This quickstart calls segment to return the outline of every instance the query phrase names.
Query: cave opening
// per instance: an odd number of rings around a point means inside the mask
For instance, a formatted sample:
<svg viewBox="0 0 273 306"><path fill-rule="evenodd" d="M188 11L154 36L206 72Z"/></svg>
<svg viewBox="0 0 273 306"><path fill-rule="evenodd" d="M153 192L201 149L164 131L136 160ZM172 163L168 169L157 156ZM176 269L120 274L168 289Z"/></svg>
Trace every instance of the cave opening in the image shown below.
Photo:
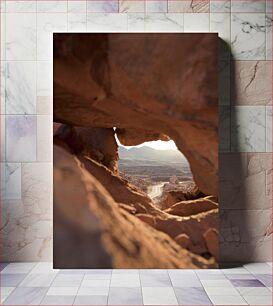
<svg viewBox="0 0 273 306"><path fill-rule="evenodd" d="M121 178L126 180L131 184L135 186L147 194L158 208L162 209L166 209L176 202L188 200L193 200L205 196L199 189L195 183L193 177L188 160L178 149L173 140L161 141L163 140L148 141L135 146L125 146L120 143L117 136L115 136L118 146L118 153L119 157L118 164L119 174Z"/></svg>

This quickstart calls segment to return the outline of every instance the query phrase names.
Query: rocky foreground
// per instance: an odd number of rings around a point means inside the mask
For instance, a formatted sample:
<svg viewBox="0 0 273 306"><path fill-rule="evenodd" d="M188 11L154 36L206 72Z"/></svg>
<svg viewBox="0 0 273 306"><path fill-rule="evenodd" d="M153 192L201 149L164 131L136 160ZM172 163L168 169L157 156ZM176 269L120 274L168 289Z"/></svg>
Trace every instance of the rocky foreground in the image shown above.
<svg viewBox="0 0 273 306"><path fill-rule="evenodd" d="M64 268L201 268L216 267L218 257L218 204L210 197L199 198L194 200L185 200L186 194L177 196L175 202L175 195L171 191L173 205L171 205L168 196L161 201L168 203L168 208L159 209L145 193L120 176L117 167L118 156L113 129L78 128L62 125L55 131L54 144L54 266ZM191 196L196 197L201 193L194 191ZM98 137L103 141L97 142Z"/></svg>

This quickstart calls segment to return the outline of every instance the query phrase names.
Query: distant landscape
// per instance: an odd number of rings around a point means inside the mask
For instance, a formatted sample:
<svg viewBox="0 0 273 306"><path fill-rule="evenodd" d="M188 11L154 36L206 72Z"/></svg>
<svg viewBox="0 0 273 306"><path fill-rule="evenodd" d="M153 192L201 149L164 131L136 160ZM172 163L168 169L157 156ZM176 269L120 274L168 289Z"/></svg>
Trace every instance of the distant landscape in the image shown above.
<svg viewBox="0 0 273 306"><path fill-rule="evenodd" d="M148 179L154 182L165 182L169 181L171 177L176 177L178 181L192 181L192 176L191 171L188 163L185 157L177 150L156 150L147 146L139 147L127 148L120 146L119 149L119 167L120 171L127 175L137 177L143 179Z"/></svg>

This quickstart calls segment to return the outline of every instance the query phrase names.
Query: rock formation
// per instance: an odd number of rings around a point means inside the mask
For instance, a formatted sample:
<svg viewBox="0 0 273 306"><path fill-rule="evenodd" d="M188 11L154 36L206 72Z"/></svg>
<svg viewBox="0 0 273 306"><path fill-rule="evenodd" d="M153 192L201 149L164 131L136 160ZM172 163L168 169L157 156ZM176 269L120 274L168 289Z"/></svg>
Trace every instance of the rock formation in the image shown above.
<svg viewBox="0 0 273 306"><path fill-rule="evenodd" d="M54 266L61 268L145 268L206 268L214 266L214 262L193 254L182 248L166 234L157 231L123 209L114 200L98 180L87 171L82 163L74 156L60 147L54 145Z"/></svg>
<svg viewBox="0 0 273 306"><path fill-rule="evenodd" d="M205 268L217 266L218 212L217 198L218 188L218 137L217 68L217 34L211 34L80 34L55 34L54 39L54 220L54 264L56 268ZM188 159L197 187L191 194L174 191L167 196L163 209L159 209L145 193L118 174L118 153L115 134L123 145L136 145L146 141L173 139L179 149Z"/></svg>
<svg viewBox="0 0 273 306"><path fill-rule="evenodd" d="M217 80L218 76L217 65L217 34L150 34L80 34L54 34L54 121L77 126L104 128L117 127L120 140L124 145L132 145L149 140L163 139L169 137L174 140L178 147L188 159L195 181L202 192L209 195L217 195L218 191L218 155L218 113Z"/></svg>
<svg viewBox="0 0 273 306"><path fill-rule="evenodd" d="M168 213L179 216L190 216L194 215L214 209L218 209L218 204L205 197L200 199L184 201L179 202L173 205L169 208L164 211Z"/></svg>

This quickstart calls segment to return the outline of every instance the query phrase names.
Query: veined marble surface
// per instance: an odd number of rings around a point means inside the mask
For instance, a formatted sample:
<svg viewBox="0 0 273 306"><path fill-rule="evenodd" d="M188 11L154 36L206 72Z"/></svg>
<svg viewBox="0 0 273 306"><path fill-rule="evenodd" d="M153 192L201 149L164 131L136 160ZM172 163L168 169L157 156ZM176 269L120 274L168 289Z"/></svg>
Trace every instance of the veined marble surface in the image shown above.
<svg viewBox="0 0 273 306"><path fill-rule="evenodd" d="M3 207L4 220L3 238L4 253L1 260L51 260L52 244L52 46L53 32L178 32L218 32L221 40L219 44L219 63L220 147L221 183L223 207L221 230L221 248L224 259L235 260L246 259L257 260L271 260L271 227L270 223L272 198L272 65L272 1L268 0L187 0L183 1L169 0L156 1L124 0L96 1L91 0L63 1L1 1L1 160ZM213 296L216 303L220 300ZM144 293L149 298L150 292Z"/></svg>

